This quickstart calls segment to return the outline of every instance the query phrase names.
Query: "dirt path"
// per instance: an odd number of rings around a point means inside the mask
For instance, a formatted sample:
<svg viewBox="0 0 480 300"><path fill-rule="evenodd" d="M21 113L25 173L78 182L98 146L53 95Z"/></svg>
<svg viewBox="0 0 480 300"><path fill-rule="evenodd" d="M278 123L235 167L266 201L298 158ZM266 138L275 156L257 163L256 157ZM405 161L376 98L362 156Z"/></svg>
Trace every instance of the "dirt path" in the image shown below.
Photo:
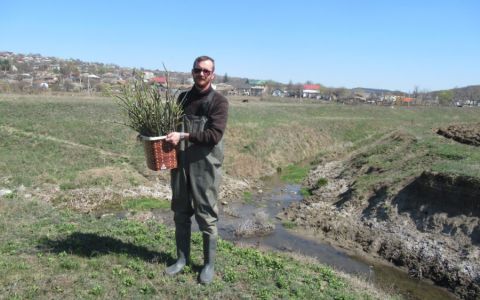
<svg viewBox="0 0 480 300"><path fill-rule="evenodd" d="M12 127L3 125L0 125L0 130L12 135L14 134L26 137L38 138L47 141L49 141L68 146L87 150L91 150L97 152L102 155L109 156L113 156L117 157L128 158L128 156L108 151L94 147L73 142L68 140L60 139L47 135L29 132Z"/></svg>

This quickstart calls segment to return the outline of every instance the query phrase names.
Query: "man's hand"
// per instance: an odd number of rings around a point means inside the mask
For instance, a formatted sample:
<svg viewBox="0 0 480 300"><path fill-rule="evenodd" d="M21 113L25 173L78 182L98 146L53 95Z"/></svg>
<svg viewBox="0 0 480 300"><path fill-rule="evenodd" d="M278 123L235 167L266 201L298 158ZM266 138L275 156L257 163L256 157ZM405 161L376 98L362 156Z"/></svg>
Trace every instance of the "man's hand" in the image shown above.
<svg viewBox="0 0 480 300"><path fill-rule="evenodd" d="M178 132L170 132L166 137L166 141L169 142L175 146L183 139L188 139L189 134L188 133Z"/></svg>

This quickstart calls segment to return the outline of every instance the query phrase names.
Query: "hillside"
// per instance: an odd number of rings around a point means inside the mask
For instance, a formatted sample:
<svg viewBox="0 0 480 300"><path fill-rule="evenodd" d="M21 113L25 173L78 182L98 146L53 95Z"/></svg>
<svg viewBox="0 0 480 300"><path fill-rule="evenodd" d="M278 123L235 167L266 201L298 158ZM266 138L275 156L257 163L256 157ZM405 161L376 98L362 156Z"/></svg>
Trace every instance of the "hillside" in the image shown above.
<svg viewBox="0 0 480 300"><path fill-rule="evenodd" d="M131 81L134 70L113 64L106 64L98 62L86 62L76 59L64 59L43 56L39 54L20 54L4 51L0 53L0 92L18 92L35 93L48 91L59 92L73 92L102 93L109 87ZM364 103L382 105L402 104L415 105L441 105L474 106L480 105L480 86L472 86L442 91L420 91L416 90L409 94L399 91L392 91L379 88L367 88L361 87L350 89L335 87L327 87L319 84L318 93L313 95L303 92L304 83L281 83L268 80L235 77L230 74L217 74L215 81L221 91L229 95L253 95L265 97L272 96L300 98L305 97L352 104ZM175 87L182 89L191 86L191 73L169 70L171 83ZM140 68L136 72L143 72L146 79L165 76L164 70L151 70ZM404 98L413 99L413 101L403 102Z"/></svg>

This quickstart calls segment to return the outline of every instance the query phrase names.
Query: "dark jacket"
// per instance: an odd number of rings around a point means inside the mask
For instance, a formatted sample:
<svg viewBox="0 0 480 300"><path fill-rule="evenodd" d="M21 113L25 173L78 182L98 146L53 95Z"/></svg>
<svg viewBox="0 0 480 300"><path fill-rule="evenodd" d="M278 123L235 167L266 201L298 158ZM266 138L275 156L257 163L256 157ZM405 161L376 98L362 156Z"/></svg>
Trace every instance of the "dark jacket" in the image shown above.
<svg viewBox="0 0 480 300"><path fill-rule="evenodd" d="M215 146L222 138L226 128L228 113L228 108L229 104L227 99L224 96L217 92L211 87L206 91L202 93L198 91L194 86L190 91L181 93L178 100L181 101L184 99L183 105L184 113L186 115L193 115L197 116L206 115L208 119L207 126L203 132L191 132L189 136L189 142L196 144ZM205 112L205 106L201 104L207 101L208 95L213 92L212 101L209 106L208 112Z"/></svg>

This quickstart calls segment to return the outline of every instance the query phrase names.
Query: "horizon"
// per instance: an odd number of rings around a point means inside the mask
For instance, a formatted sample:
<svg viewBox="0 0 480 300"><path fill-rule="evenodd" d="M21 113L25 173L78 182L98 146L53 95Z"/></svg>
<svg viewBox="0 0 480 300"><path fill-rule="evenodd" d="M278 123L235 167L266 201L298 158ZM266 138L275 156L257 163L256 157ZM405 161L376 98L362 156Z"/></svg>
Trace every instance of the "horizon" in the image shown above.
<svg viewBox="0 0 480 300"><path fill-rule="evenodd" d="M206 54L215 59L217 76L270 80L286 84L311 82L329 87L362 88L410 92L416 87L421 91L443 90L480 84L480 63L476 57L480 51L480 41L477 30L480 26L480 20L474 15L479 11L480 3L468 0L457 3L446 1L398 1L386 3L374 0L358 3L339 1L332 3L301 1L294 5L261 3L250 1L235 4L212 1L205 3L205 9L199 9L197 3L190 1L160 3L151 1L136 1L134 7L126 1L120 1L114 5L87 0L80 4L30 1L3 4L3 13L0 22L2 41L0 49L21 54L39 54L43 56L111 64L125 67L161 70L163 62L168 69L177 72L189 72L195 57Z"/></svg>
<svg viewBox="0 0 480 300"><path fill-rule="evenodd" d="M41 57L50 58L67 61L74 61L78 60L84 63L91 64L95 64L114 65L120 68L131 69L140 69L135 67L128 67L111 63L106 63L98 61L84 61L80 59L71 57L69 58L57 57L48 55L44 55L40 53L19 53L0 49L0 53L5 52L10 52L16 55L20 55L27 56L31 55L33 56L40 55ZM381 88L359 87L352 87L351 89L361 89L384 90L394 92L400 91L398 90L389 90ZM246 79L251 80L268 81L260 78L256 78L240 77L233 75L228 75L229 78ZM165 72L161 69L151 69L141 68L146 71L159 72ZM190 73L190 71L185 71L167 70L168 72L179 73ZM304 82L292 82L292 84L308 85L310 83ZM216 73L216 80L221 80L220 78L224 76ZM326 86L320 85L327 88L344 88L342 87ZM274 81L276 83L287 85L290 83L280 82ZM317 83L311 83L315 85Z"/></svg>

